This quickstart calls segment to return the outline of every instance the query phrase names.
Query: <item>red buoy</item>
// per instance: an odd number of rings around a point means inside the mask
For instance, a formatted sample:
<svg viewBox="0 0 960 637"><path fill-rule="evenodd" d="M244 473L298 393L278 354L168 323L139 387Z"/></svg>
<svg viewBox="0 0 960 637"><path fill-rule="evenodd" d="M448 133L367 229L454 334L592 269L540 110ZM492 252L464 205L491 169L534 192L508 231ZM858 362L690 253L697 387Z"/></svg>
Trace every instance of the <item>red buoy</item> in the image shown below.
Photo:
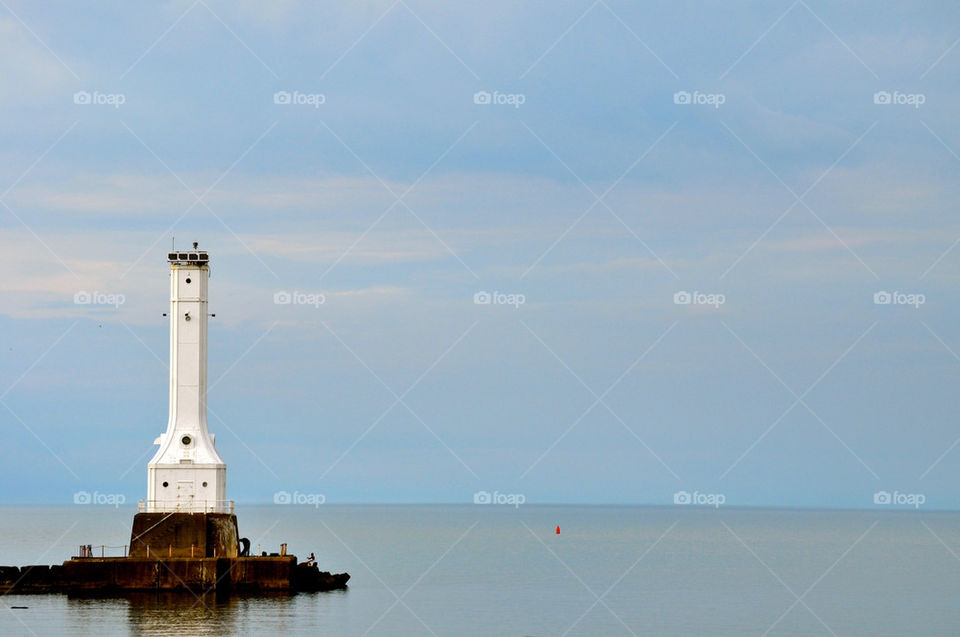
<svg viewBox="0 0 960 637"><path fill-rule="evenodd" d="M556 528L556 534L560 534L560 528L558 525Z"/></svg>

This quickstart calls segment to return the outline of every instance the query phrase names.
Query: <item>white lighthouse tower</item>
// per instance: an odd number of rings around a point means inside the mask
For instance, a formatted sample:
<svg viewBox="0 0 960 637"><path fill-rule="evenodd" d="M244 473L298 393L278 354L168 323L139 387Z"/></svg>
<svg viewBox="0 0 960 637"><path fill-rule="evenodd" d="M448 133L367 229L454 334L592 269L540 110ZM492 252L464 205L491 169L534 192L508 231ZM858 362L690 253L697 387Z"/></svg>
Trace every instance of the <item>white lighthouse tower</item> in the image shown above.
<svg viewBox="0 0 960 637"><path fill-rule="evenodd" d="M192 251L168 252L170 267L170 360L169 419L166 431L154 441L159 447L148 466L148 495L142 512L233 513L232 504L226 500L226 465L215 450L213 435L208 432L206 413L207 367L207 340L209 257L206 251L198 250L195 242Z"/></svg>

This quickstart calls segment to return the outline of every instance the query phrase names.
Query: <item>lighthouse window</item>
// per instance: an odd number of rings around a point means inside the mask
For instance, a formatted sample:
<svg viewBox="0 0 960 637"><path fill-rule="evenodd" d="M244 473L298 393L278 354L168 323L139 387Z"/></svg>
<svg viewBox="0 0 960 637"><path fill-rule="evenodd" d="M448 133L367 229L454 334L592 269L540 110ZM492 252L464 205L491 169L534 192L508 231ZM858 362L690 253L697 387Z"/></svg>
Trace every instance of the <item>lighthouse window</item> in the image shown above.
<svg viewBox="0 0 960 637"><path fill-rule="evenodd" d="M168 482L164 481L162 484L163 487L169 487Z"/></svg>
<svg viewBox="0 0 960 637"><path fill-rule="evenodd" d="M208 484L205 480L202 484L202 487L207 487L208 485Z"/></svg>
<svg viewBox="0 0 960 637"><path fill-rule="evenodd" d="M191 278L187 277L185 280L186 283L189 284L191 283Z"/></svg>
<svg viewBox="0 0 960 637"><path fill-rule="evenodd" d="M182 437L181 441L184 446L186 446L190 445L191 441L191 437L187 435L186 435Z"/></svg>

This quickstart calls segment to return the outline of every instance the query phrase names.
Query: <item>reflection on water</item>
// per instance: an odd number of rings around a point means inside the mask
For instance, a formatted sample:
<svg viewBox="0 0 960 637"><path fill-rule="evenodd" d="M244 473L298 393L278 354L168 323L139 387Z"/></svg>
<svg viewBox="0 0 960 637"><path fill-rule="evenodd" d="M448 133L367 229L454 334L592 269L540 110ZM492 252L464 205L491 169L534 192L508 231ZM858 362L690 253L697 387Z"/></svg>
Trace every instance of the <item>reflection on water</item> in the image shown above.
<svg viewBox="0 0 960 637"><path fill-rule="evenodd" d="M319 627L305 610L310 604L315 607L318 596L333 598L344 595L344 591L316 594L265 594L254 597L218 595L214 593L195 595L188 592L138 593L126 593L119 597L110 597L94 595L66 597L68 624L67 632L71 634L115 634L104 625L104 618L125 619L124 633L137 637L147 637L176 635L211 636L240 634L268 627L273 634L293 633Z"/></svg>
<svg viewBox="0 0 960 637"><path fill-rule="evenodd" d="M349 590L328 592L288 594L279 593L254 596L218 596L214 593L196 596L190 593L129 593L118 595L13 594L0 596L0 637L38 637L74 635L153 637L174 635L195 636L244 635L297 635L342 634L350 625Z"/></svg>
<svg viewBox="0 0 960 637"><path fill-rule="evenodd" d="M230 597L213 593L202 595L195 595L188 593L130 594L125 600L127 604L126 615L131 635L147 637L166 635L218 635L237 634L237 620L235 602ZM284 600L289 604L289 596Z"/></svg>

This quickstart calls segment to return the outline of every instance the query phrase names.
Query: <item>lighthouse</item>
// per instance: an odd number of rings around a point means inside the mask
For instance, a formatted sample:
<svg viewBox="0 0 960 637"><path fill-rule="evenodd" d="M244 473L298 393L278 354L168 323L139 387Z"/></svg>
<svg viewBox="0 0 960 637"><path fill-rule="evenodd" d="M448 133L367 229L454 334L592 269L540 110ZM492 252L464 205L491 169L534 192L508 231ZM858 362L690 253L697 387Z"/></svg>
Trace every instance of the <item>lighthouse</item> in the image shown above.
<svg viewBox="0 0 960 637"><path fill-rule="evenodd" d="M123 557L104 555L110 547L99 544L99 556L94 555L97 544L81 544L77 555L59 566L0 567L0 596L12 592L79 592L115 593L133 591L191 591L195 594L216 591L218 597L233 590L249 593L272 591L315 591L345 588L350 574L321 572L313 560L299 564L295 555L287 553L287 543L281 543L277 553L258 549L259 555L250 555L251 540L240 537L233 502L226 500L226 465L215 450L214 437L208 431L206 416L209 255L193 242L193 250L169 252L170 302L170 346L169 417L166 431L154 441L159 447L148 465L148 499L139 502Z"/></svg>
<svg viewBox="0 0 960 637"><path fill-rule="evenodd" d="M153 442L159 447L148 465L148 486L144 512L233 513L232 504L226 500L226 465L215 449L215 439L208 429L206 413L208 313L208 284L210 276L209 255L194 243L193 250L168 253L170 272L170 339L169 418L166 431Z"/></svg>

